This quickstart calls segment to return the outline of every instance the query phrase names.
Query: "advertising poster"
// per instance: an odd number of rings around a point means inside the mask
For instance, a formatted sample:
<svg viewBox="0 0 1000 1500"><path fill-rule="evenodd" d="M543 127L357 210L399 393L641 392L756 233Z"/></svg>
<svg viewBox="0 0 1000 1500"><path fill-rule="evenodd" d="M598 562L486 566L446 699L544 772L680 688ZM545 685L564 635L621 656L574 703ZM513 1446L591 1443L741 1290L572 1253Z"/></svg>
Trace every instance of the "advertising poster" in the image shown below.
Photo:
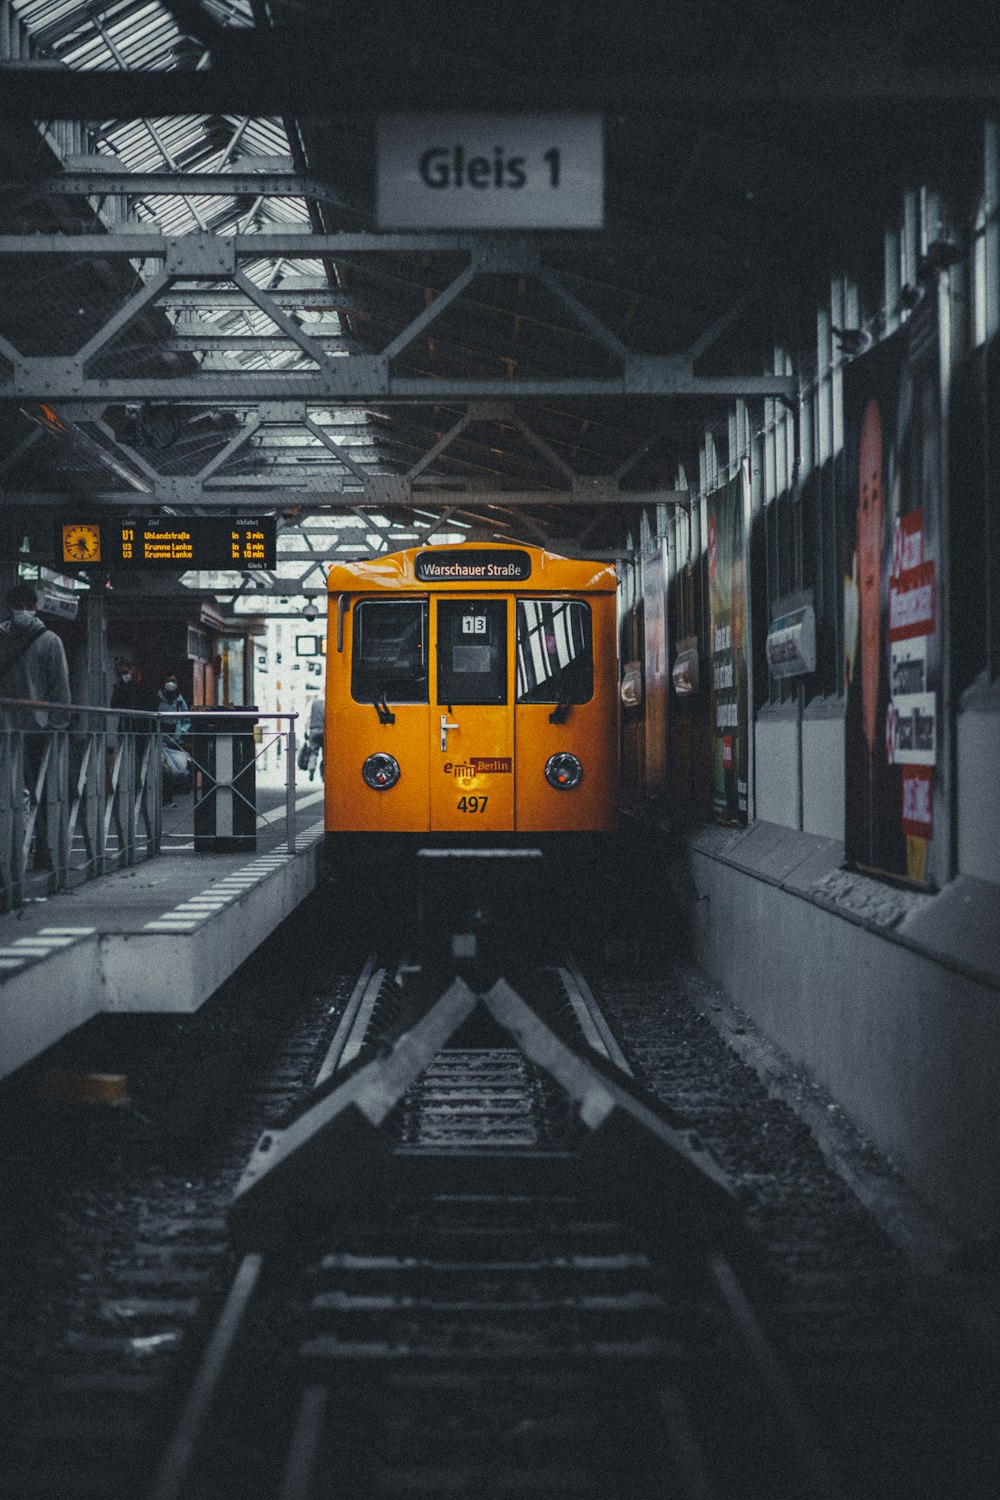
<svg viewBox="0 0 1000 1500"><path fill-rule="evenodd" d="M923 886L944 879L942 851L934 845L934 806L941 799L939 748L941 631L940 568L940 409L936 310L930 298L902 329L846 368L844 379L845 427L844 537L845 765L845 850L848 863Z"/></svg>
<svg viewBox="0 0 1000 1500"><path fill-rule="evenodd" d="M707 497L708 521L708 558L710 597L711 710L713 748L712 769L712 812L717 821L729 824L746 824L748 816L748 721L745 555L745 477L742 472Z"/></svg>
<svg viewBox="0 0 1000 1500"><path fill-rule="evenodd" d="M643 774L643 788L649 796L659 796L665 793L667 776L668 712L669 684L666 610L667 604L667 577L662 544L642 555L642 578L644 621L645 743Z"/></svg>

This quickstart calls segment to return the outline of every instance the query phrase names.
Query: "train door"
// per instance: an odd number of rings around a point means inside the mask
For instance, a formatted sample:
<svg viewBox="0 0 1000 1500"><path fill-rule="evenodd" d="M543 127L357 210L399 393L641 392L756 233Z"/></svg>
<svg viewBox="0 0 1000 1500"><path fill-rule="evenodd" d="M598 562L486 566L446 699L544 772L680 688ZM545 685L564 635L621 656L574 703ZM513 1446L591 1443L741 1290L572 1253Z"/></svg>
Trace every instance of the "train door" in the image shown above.
<svg viewBox="0 0 1000 1500"><path fill-rule="evenodd" d="M333 650L334 628L330 633L326 767L326 808L328 828L344 831L426 832L428 825L428 733L429 699L428 600L409 597L360 597L343 619L344 651Z"/></svg>
<svg viewBox="0 0 1000 1500"><path fill-rule="evenodd" d="M430 809L432 830L476 833L514 829L513 716L510 701L510 601L506 598L459 599L452 596L432 598L432 678L430 738Z"/></svg>
<svg viewBox="0 0 1000 1500"><path fill-rule="evenodd" d="M594 595L589 598L521 598L516 601L516 689L515 702L517 827L520 832L597 830L614 826L617 783L617 694L614 595Z"/></svg>

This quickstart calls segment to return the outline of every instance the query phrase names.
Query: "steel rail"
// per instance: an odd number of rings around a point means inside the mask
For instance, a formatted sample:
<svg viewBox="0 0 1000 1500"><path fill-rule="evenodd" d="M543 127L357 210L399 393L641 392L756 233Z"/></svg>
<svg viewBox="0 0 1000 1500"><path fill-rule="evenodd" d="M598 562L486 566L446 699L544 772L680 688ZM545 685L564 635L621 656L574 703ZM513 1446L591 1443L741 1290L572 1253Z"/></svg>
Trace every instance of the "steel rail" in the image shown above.
<svg viewBox="0 0 1000 1500"><path fill-rule="evenodd" d="M568 955L564 966L557 966L557 971L561 979L571 1005L589 1045L627 1075L632 1076L632 1070L614 1036L595 997L573 957Z"/></svg>
<svg viewBox="0 0 1000 1500"><path fill-rule="evenodd" d="M176 1500L182 1494L209 1411L262 1272L263 1256L251 1251L241 1260L179 1420L163 1457L148 1500Z"/></svg>
<svg viewBox="0 0 1000 1500"><path fill-rule="evenodd" d="M358 1055L386 972L385 968L375 969L376 956L372 955L367 959L342 1015L329 1048L315 1080L315 1086L319 1087L337 1070Z"/></svg>
<svg viewBox="0 0 1000 1500"><path fill-rule="evenodd" d="M802 1407L769 1342L760 1323L727 1258L719 1253L708 1257L708 1268L748 1357L769 1397L775 1412L785 1429L798 1462L809 1483L811 1500L842 1500L842 1494L822 1463L819 1444Z"/></svg>
<svg viewBox="0 0 1000 1500"><path fill-rule="evenodd" d="M291 1442L279 1500L310 1500L318 1450L329 1394L328 1387L324 1385L310 1385L303 1392Z"/></svg>
<svg viewBox="0 0 1000 1500"><path fill-rule="evenodd" d="M468 1093L494 1086L493 1110L508 1129L521 1119L508 1077L489 1078L474 1069L465 1079L463 1050L441 1054L479 1003L512 1035L523 1060L541 1067L566 1090L593 1132L603 1126L606 1104L625 1112L668 1146L673 1133L654 1120L626 1087L567 1048L504 980L478 996L459 979L390 1051L314 1099L311 1110L324 1114L342 1093L379 1132L402 1095L427 1075L422 1101L433 1131L425 1144L391 1146L392 1155L412 1170L458 1159L484 1165L476 1119L491 1110ZM747 1356L764 1402L768 1431L773 1421L787 1442L787 1469L811 1500L840 1500L798 1399L724 1253L710 1248L700 1260L735 1332L736 1372ZM249 1252L242 1260L147 1500L179 1500L197 1478L198 1453L207 1447L206 1426L263 1269L262 1255ZM280 1438L281 1456L275 1488L276 1500L309 1500L315 1492L334 1391L323 1363L368 1348L368 1359L394 1359L403 1352L376 1331L365 1345L360 1335L315 1333L298 1350L305 1366L297 1403ZM432 1321L436 1314L494 1318L585 1309L603 1314L614 1306L635 1313L639 1293L628 1287L613 1295L550 1288L543 1297L456 1291L417 1293L405 1286L388 1299L335 1290L325 1304L360 1314L395 1306ZM681 1500L721 1500L713 1480L713 1460L692 1420L691 1396L665 1368L657 1374L650 1394L669 1454L670 1481ZM316 1079L321 1085L359 1053L387 971L371 953L361 969ZM597 1001L572 957L556 968L591 1047L616 1068L631 1073ZM420 1348L420 1359L444 1358L463 1368L508 1359L518 1367L552 1357L559 1334L551 1348L436 1348L431 1334ZM614 1345L576 1340L569 1358L584 1363L609 1357ZM574 1155L539 1143L519 1159L541 1160L560 1171ZM636 1358L657 1358L654 1339L641 1329L627 1333L626 1343ZM279 1131L267 1131L255 1155L288 1156ZM515 1191L552 1193L557 1178L529 1174ZM307 1110L284 1128L286 1136L314 1137ZM537 1265L500 1257L476 1267L504 1272ZM440 1189L432 1170L419 1173L419 1196L428 1200ZM366 1152L352 1121L350 1132L331 1149ZM446 1254L438 1269L461 1271L475 1259ZM299 1187L310 1194L319 1157L313 1157L305 1175L300 1162ZM630 1128L615 1148L627 1156L635 1151L636 1137ZM282 1216L295 1202L279 1192L271 1207ZM420 1262L407 1254L392 1265L402 1273ZM377 1174L361 1184L366 1213ZM614 1178L614 1157L602 1157L600 1171ZM370 1262L384 1271L389 1264L383 1251ZM531 1475L549 1472L535 1460L527 1461ZM309 1361L325 1369L309 1376ZM444 1065L457 1058L457 1076ZM504 1177L501 1192L509 1194L512 1184ZM381 1191L395 1191L387 1178Z"/></svg>

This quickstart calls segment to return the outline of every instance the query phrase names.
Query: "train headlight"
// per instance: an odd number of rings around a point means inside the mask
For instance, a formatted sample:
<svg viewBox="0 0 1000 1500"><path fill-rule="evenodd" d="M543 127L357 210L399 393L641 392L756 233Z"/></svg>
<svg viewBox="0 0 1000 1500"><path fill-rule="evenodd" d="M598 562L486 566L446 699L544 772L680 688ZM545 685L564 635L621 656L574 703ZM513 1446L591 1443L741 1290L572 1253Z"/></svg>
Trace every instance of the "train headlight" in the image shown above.
<svg viewBox="0 0 1000 1500"><path fill-rule="evenodd" d="M563 752L551 756L546 764L544 774L550 785L559 790L569 790L577 786L583 778L583 767L578 758L571 753Z"/></svg>
<svg viewBox="0 0 1000 1500"><path fill-rule="evenodd" d="M361 773L366 785L375 790L387 790L396 784L400 776L400 766L392 755L383 752L379 752L369 756L363 764Z"/></svg>

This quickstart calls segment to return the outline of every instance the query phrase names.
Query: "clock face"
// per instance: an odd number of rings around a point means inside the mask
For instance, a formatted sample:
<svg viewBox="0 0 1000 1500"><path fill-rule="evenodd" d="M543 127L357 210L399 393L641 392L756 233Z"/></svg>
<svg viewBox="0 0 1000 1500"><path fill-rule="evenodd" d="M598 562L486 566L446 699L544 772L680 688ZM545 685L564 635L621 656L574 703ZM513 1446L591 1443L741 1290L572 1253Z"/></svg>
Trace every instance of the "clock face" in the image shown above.
<svg viewBox="0 0 1000 1500"><path fill-rule="evenodd" d="M90 524L74 524L63 526L63 562L99 562L101 554L99 526Z"/></svg>

